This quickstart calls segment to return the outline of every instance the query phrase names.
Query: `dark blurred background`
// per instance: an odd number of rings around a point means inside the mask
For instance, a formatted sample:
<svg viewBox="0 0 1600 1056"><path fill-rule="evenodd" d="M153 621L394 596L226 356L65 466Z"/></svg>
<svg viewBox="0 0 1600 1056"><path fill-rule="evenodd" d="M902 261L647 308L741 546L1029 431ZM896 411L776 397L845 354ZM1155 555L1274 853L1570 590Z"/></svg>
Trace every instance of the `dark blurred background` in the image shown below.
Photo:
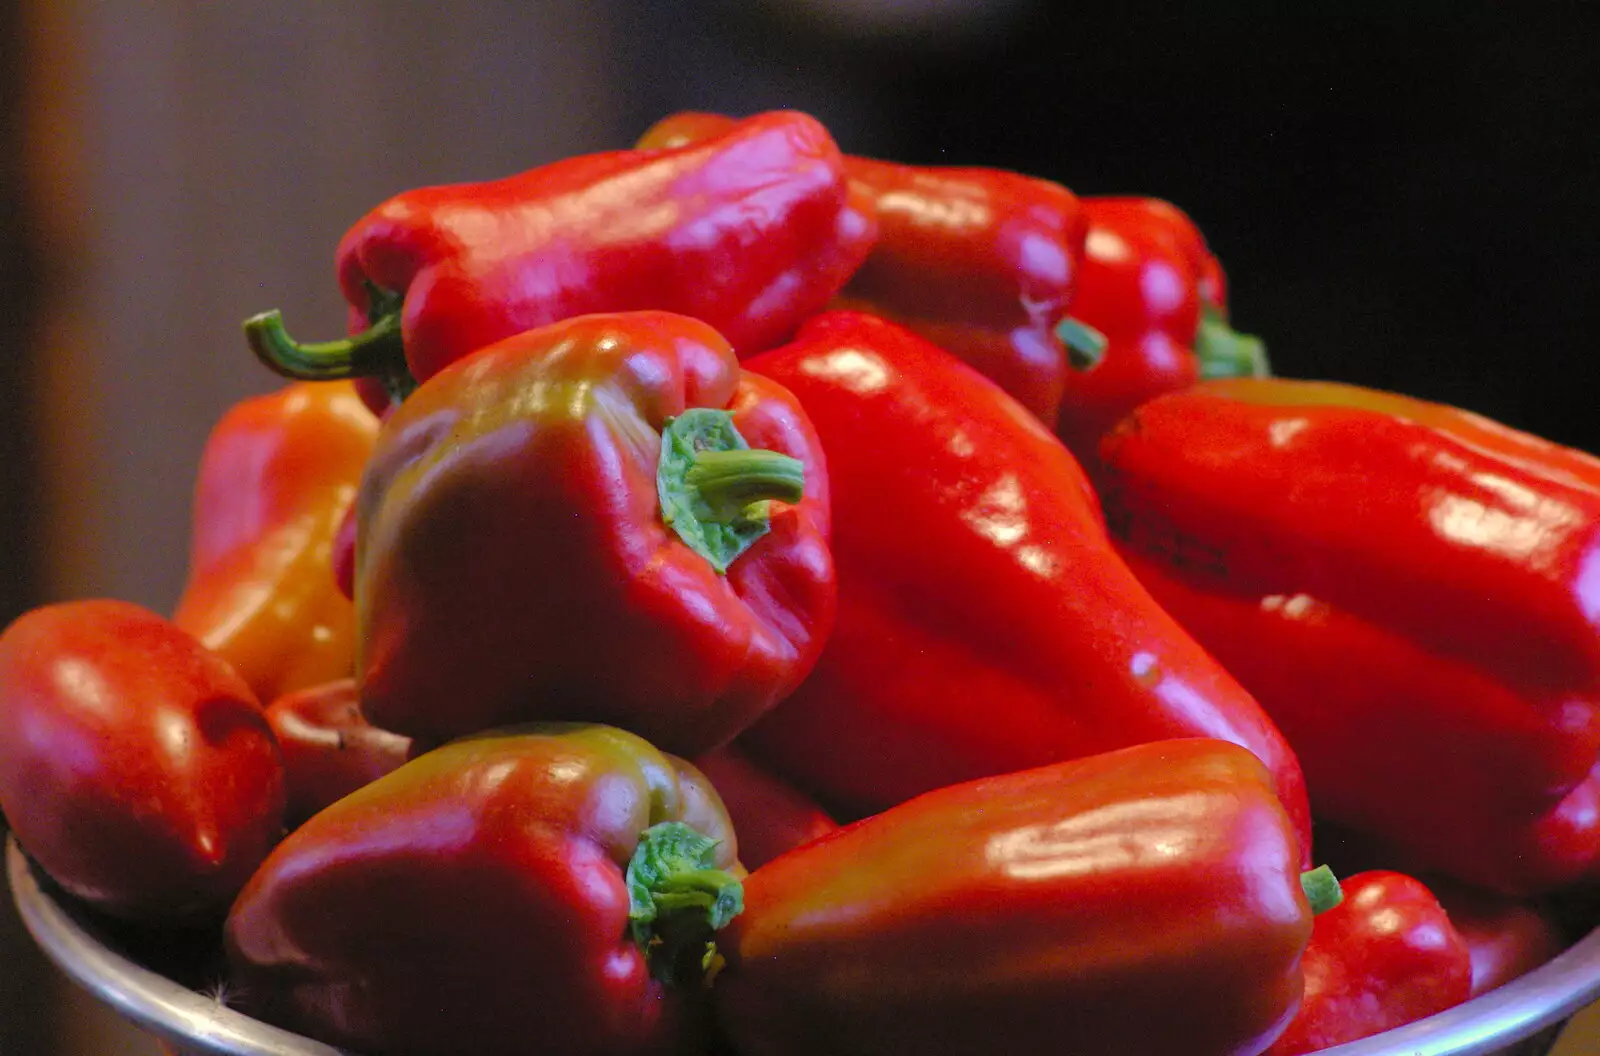
<svg viewBox="0 0 1600 1056"><path fill-rule="evenodd" d="M1593 3L1080 4L1025 0L554 0L529 4L463 0L138 5L0 0L0 519L0 621L47 599L109 594L167 610L182 586L192 473L208 427L231 401L276 384L250 358L237 333L243 316L276 305L305 336L343 325L330 259L343 228L380 199L415 184L497 177L572 153L624 146L655 119L681 107L742 113L788 106L814 112L849 151L916 162L1005 166L1056 179L1084 194L1137 193L1168 197L1196 218L1230 274L1235 325L1265 337L1278 373L1353 381L1458 404L1565 443L1600 452L1589 349L1600 324L1600 78L1600 12ZM9 910L0 915L0 1053L147 1052L90 1012L32 953Z"/></svg>

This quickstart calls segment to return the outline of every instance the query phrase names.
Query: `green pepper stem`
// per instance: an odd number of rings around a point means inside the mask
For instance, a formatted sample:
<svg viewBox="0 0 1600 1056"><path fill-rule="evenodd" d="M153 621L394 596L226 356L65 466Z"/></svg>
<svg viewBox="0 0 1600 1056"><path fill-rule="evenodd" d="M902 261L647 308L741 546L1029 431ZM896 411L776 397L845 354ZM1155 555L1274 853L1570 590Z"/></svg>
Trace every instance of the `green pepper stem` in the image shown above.
<svg viewBox="0 0 1600 1056"><path fill-rule="evenodd" d="M657 470L657 486L662 522L721 575L735 559L770 530L770 503L777 500L792 504L804 498L804 463L778 451L751 449L733 424L729 411L711 408L692 408L666 423Z"/></svg>
<svg viewBox="0 0 1600 1056"><path fill-rule="evenodd" d="M276 373L293 380L322 381L386 375L405 369L400 313L396 312L381 315L365 331L347 338L317 343L301 343L289 335L283 323L281 312L275 309L252 317L244 323L246 338L257 358Z"/></svg>
<svg viewBox="0 0 1600 1056"><path fill-rule="evenodd" d="M643 951L653 976L663 982L674 983L706 972L716 960L714 934L744 908L741 881L715 865L717 841L680 822L663 822L644 830L626 871L626 882L630 897L630 935Z"/></svg>
<svg viewBox="0 0 1600 1056"><path fill-rule="evenodd" d="M1220 309L1208 304L1203 310L1195 341L1194 350L1199 363L1199 374L1202 379L1243 377L1265 377L1270 375L1270 366L1264 343L1257 337L1239 332L1231 328Z"/></svg>
<svg viewBox="0 0 1600 1056"><path fill-rule="evenodd" d="M1323 913L1339 905L1343 900L1343 892L1338 880L1329 866L1322 865L1302 873L1300 877L1301 886L1310 904L1314 915Z"/></svg>
<svg viewBox="0 0 1600 1056"><path fill-rule="evenodd" d="M1099 364L1104 356L1109 341L1102 332L1080 320L1069 316L1061 320L1055 327L1055 334L1066 349L1069 366L1078 371L1089 371Z"/></svg>
<svg viewBox="0 0 1600 1056"><path fill-rule="evenodd" d="M730 520L757 501L776 500L792 504L800 501L804 493L804 464L797 459L779 452L761 449L734 449L730 450L702 450L695 453L692 464L685 475L685 480L721 518Z"/></svg>

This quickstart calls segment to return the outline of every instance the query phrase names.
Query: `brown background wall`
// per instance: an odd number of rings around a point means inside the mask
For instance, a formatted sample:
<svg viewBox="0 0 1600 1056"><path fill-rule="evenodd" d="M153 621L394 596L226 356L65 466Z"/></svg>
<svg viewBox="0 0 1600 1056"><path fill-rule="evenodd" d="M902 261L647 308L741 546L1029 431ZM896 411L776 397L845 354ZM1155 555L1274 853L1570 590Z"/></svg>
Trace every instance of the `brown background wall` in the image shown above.
<svg viewBox="0 0 1600 1056"><path fill-rule="evenodd" d="M1594 259L1600 241L1596 8L1581 3L1348 5L1314 15L1287 13L1298 5L1199 5L1146 18L1131 5L966 0L961 23L917 18L918 5L851 0L348 0L240 0L231 4L0 0L0 394L0 618L43 600L108 594L167 609L182 586L190 481L206 430L232 400L275 384L245 353L237 322L263 307L282 307L298 334L336 333L343 321L329 266L335 239L367 207L407 185L503 175L561 155L622 145L657 116L685 105L739 112L788 105L818 113L849 149L929 162L1007 164L1062 180L1082 191L1162 193L1194 211L1233 272L1237 318L1266 336L1281 370L1339 376L1450 399L1573 443L1600 448L1587 352L1600 325ZM0 913L0 1052L81 1054L141 1051L38 962L9 911ZM1591 1026L1573 1051L1600 1052Z"/></svg>

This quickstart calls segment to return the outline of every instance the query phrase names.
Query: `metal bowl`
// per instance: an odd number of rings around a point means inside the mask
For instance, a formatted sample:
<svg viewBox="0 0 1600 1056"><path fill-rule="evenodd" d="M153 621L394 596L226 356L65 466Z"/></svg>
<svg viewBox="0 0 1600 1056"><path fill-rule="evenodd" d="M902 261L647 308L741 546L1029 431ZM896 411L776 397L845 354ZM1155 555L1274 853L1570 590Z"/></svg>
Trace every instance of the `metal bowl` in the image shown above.
<svg viewBox="0 0 1600 1056"><path fill-rule="evenodd" d="M25 925L44 952L64 973L133 1024L159 1037L184 1056L349 1056L340 1050L242 1015L197 988L205 983L180 981L151 966L164 958L150 953L148 938L142 943L92 914L50 882L10 838L7 843L7 869L15 903ZM1379 1035L1322 1051L1336 1056L1545 1056L1567 1018L1600 998L1600 931L1599 927L1550 962L1511 983L1450 1010Z"/></svg>

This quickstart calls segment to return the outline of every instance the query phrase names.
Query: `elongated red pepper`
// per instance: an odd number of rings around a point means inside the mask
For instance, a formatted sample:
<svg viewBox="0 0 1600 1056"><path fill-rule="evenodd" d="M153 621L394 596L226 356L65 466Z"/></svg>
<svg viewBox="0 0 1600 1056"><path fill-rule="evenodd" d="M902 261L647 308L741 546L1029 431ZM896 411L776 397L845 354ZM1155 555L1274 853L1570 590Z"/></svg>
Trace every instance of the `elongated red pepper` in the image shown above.
<svg viewBox="0 0 1600 1056"><path fill-rule="evenodd" d="M1250 753L1224 741L1191 739L1167 741L936 790L783 856L745 879L745 910L718 940L728 962L715 987L719 1021L741 1054L769 1056L823 1052L864 1056L1071 1053L1075 1056L1242 1056L1259 1052L1288 1022L1302 993L1300 959L1312 930L1312 909L1302 888L1298 834L1274 794L1271 775Z"/></svg>
<svg viewBox="0 0 1600 1056"><path fill-rule="evenodd" d="M754 358L746 366L793 391L807 411L826 450L838 531L832 543L839 568L839 617L812 675L740 741L754 756L846 815L879 810L936 787L1165 738L1210 735L1246 746L1268 763L1309 851L1308 812L1298 762L1266 714L1151 598L1112 550L1091 488L1072 456L1034 417L980 374L904 328L867 314L831 311L810 321L792 344Z"/></svg>
<svg viewBox="0 0 1600 1056"><path fill-rule="evenodd" d="M532 727L467 738L426 754L317 814L276 849L235 902L224 931L233 982L249 1012L332 1044L398 1056L468 1052L485 1056L554 1052L577 1056L685 1052L715 931L740 909L739 871L726 815L702 775L630 734L602 726Z"/></svg>
<svg viewBox="0 0 1600 1056"><path fill-rule="evenodd" d="M713 138L670 151L617 151L570 158L507 179L413 190L392 198L355 223L338 249L339 283L351 307L353 339L307 346L290 340L275 312L253 318L246 326L253 348L275 371L309 380L362 375L382 375L399 396L467 353L522 331L586 313L657 309L677 312L707 321L743 352L778 344L840 288L872 246L873 215L852 206L839 151L823 126L803 114L781 111L747 117Z"/></svg>
<svg viewBox="0 0 1600 1056"><path fill-rule="evenodd" d="M695 765L712 783L727 809L738 837L739 858L747 868L755 869L786 852L836 831L839 826L828 814L797 789L759 767L731 745L695 758Z"/></svg>
<svg viewBox="0 0 1600 1056"><path fill-rule="evenodd" d="M128 920L162 925L214 923L281 835L284 822L284 779L281 755L253 692L233 668L172 622L128 602L94 599L43 606L20 616L0 636L0 802L11 828L30 855L62 887L105 913Z"/></svg>
<svg viewBox="0 0 1600 1056"><path fill-rule="evenodd" d="M794 687L811 667L832 623L836 590L828 544L828 488L819 445L799 404L776 383L741 371L728 343L702 322L660 311L579 317L522 334L478 352L425 382L386 421L359 493L356 588L360 649L357 663L364 713L374 725L430 743L506 723L546 718L612 722L691 757L726 742Z"/></svg>
<svg viewBox="0 0 1600 1056"><path fill-rule="evenodd" d="M878 240L833 307L861 309L890 318L925 336L993 380L1047 424L1053 425L1073 359L1083 367L1100 355L1099 339L1078 327L1058 330L1072 302L1083 261L1086 223L1078 198L1058 183L993 168L908 166L858 157L845 158L851 185L869 202L878 219ZM688 111L670 116L651 128L640 141L640 147L680 146L705 139L733 125L733 118Z"/></svg>
<svg viewBox="0 0 1600 1056"><path fill-rule="evenodd" d="M1265 374L1267 367L1263 345L1256 339L1235 333L1226 324L1225 282L1221 266L1188 216L1167 202L1152 198L1088 197L1081 200L1088 227L1083 265L1072 309L1073 325L1088 324L1106 339L1102 354L1092 368L1066 374L1055 425L1064 441L1092 471L1099 437L1138 404L1161 393L1185 388L1201 378Z"/></svg>
<svg viewBox="0 0 1600 1056"><path fill-rule="evenodd" d="M213 428L202 456L195 492L188 579L172 619L234 665L262 701L350 674L353 668L355 613L346 596L338 590L333 570L336 532L353 502L358 482L377 435L379 425L348 383L295 383L236 404Z"/></svg>
<svg viewBox="0 0 1600 1056"><path fill-rule="evenodd" d="M1144 404L1102 443L1107 517L1129 563L1155 596L1254 693L1282 727L1304 762L1319 816L1381 837L1430 867L1508 893L1528 893L1568 884L1593 869L1600 854L1600 785L1595 775L1600 739L1600 636L1595 635L1594 584L1600 561L1600 461L1452 408L1345 385L1258 379L1212 382Z"/></svg>
<svg viewBox="0 0 1600 1056"><path fill-rule="evenodd" d="M1341 879L1342 903L1317 917L1303 962L1305 993L1297 1014L1264 1056L1295 1056L1365 1038L1451 1008L1469 999L1473 972L1471 950L1429 888L1416 878L1389 871L1370 871Z"/></svg>
<svg viewBox="0 0 1600 1056"><path fill-rule="evenodd" d="M327 806L403 765L414 751L411 739L372 726L363 715L354 678L345 678L283 695L268 706L265 714L284 756L288 824L293 828Z"/></svg>

